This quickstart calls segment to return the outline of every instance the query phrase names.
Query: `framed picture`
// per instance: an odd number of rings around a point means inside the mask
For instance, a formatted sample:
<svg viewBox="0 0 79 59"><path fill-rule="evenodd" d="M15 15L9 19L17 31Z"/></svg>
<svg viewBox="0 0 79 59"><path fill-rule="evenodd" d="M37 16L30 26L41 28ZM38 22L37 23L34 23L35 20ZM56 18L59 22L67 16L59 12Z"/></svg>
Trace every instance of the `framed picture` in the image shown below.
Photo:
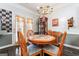
<svg viewBox="0 0 79 59"><path fill-rule="evenodd" d="M12 32L12 11L7 10L3 9L0 9L0 29L1 31L9 33Z"/></svg>
<svg viewBox="0 0 79 59"><path fill-rule="evenodd" d="M68 18L68 29L71 27L73 27L73 18L72 16L69 20Z"/></svg>
<svg viewBox="0 0 79 59"><path fill-rule="evenodd" d="M52 19L52 26L58 26L58 18L54 19Z"/></svg>

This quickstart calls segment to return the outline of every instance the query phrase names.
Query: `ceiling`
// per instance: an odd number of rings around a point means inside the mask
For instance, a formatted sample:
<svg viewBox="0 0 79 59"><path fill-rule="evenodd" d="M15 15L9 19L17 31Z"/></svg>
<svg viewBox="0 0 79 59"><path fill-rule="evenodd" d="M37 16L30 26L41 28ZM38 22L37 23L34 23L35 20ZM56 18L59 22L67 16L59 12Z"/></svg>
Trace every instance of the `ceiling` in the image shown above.
<svg viewBox="0 0 79 59"><path fill-rule="evenodd" d="M19 3L20 5L31 10L36 13L37 13L37 7L38 7L42 5L47 5L52 6L54 11L59 9L60 8L71 4L69 3Z"/></svg>

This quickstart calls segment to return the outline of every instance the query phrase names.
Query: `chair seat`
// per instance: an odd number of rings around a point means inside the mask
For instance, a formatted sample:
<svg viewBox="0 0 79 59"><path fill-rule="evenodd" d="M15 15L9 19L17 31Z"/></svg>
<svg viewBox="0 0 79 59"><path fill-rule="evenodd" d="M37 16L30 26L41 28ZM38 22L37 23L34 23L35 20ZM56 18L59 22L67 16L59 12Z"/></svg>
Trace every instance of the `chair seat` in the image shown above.
<svg viewBox="0 0 79 59"><path fill-rule="evenodd" d="M48 51L50 53L54 53L54 55L57 55L58 51L58 47L57 47L53 45L47 45L43 47L43 50Z"/></svg>
<svg viewBox="0 0 79 59"><path fill-rule="evenodd" d="M35 53L41 51L41 47L40 49L37 45L35 45L32 44L27 47L27 48L30 56Z"/></svg>

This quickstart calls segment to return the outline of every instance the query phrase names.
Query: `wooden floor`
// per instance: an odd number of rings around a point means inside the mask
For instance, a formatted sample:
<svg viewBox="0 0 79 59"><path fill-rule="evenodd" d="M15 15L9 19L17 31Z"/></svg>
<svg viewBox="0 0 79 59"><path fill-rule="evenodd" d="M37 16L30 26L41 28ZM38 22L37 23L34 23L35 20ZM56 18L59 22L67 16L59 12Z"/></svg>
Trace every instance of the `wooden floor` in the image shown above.
<svg viewBox="0 0 79 59"><path fill-rule="evenodd" d="M79 56L79 50L67 47L64 46L63 52L64 52L63 56ZM44 54L45 56L49 56L50 55Z"/></svg>
<svg viewBox="0 0 79 59"><path fill-rule="evenodd" d="M64 54L62 55L67 56L79 56L79 50L67 47L64 47L64 51L63 49Z"/></svg>
<svg viewBox="0 0 79 59"><path fill-rule="evenodd" d="M64 53L63 56L79 56L79 50L76 49L70 48L69 47L64 47L64 50L63 50ZM3 51L0 51L0 56L5 56L8 55L8 56L14 56L14 54L13 53L14 51L13 48L4 49ZM18 56L17 52L18 53L18 51L16 52L16 56ZM46 53L45 56L49 56ZM9 54L7 54L8 52ZM9 50L7 51L7 50ZM9 52L8 51L9 51ZM3 52L3 53L2 52Z"/></svg>
<svg viewBox="0 0 79 59"><path fill-rule="evenodd" d="M63 53L64 52L63 56L79 56L79 50L67 47L64 47ZM48 56L46 53L45 56Z"/></svg>

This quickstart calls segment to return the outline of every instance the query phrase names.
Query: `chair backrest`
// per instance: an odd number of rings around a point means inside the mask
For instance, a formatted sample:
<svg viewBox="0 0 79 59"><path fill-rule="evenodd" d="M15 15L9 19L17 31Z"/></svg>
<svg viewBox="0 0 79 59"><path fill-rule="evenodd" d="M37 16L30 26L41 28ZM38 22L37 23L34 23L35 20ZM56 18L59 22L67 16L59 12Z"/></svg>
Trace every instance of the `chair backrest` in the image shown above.
<svg viewBox="0 0 79 59"><path fill-rule="evenodd" d="M48 30L48 33L47 34L52 36L52 30Z"/></svg>
<svg viewBox="0 0 79 59"><path fill-rule="evenodd" d="M34 32L32 30L28 30L26 36L27 34L27 38L30 39L30 37L34 35Z"/></svg>
<svg viewBox="0 0 79 59"><path fill-rule="evenodd" d="M26 41L22 33L23 32L18 32L18 42L20 46L21 52L21 56L26 56L27 54L27 48Z"/></svg>
<svg viewBox="0 0 79 59"><path fill-rule="evenodd" d="M65 33L63 34L61 42L59 48L58 52L58 56L60 56L62 54L63 48L64 43L66 38L67 32L63 32Z"/></svg>
<svg viewBox="0 0 79 59"><path fill-rule="evenodd" d="M60 32L52 31L51 35L55 37L56 39L54 44L57 45L59 44L59 38L61 37L62 33Z"/></svg>

